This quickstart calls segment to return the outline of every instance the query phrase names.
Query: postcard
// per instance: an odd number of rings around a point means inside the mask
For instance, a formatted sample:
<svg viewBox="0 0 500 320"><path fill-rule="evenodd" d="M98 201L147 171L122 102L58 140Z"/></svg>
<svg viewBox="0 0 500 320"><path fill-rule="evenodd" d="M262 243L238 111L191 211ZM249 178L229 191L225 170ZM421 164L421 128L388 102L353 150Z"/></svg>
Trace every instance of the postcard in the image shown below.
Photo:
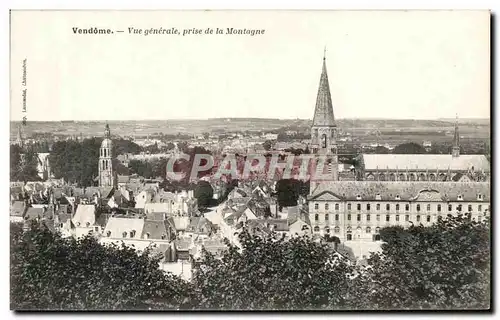
<svg viewBox="0 0 500 320"><path fill-rule="evenodd" d="M276 311L471 310L491 310L491 253L490 230L491 198L490 49L490 11L201 11L11 10L10 15L10 302L12 310L70 311L271 310Z"/></svg>

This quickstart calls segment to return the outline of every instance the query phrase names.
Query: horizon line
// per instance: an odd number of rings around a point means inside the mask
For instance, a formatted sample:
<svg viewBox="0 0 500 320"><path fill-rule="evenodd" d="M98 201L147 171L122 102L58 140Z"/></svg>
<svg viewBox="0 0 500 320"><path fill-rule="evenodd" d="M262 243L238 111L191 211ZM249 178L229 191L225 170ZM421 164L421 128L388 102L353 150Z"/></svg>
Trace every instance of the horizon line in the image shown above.
<svg viewBox="0 0 500 320"><path fill-rule="evenodd" d="M160 119L104 119L100 120L92 119L72 119L50 120L27 120L26 123L33 122L104 122L108 121L117 122L130 122L153 121L196 121L219 120L243 120L247 119L270 120L295 121L312 121L312 118L284 118L262 117L215 117L211 118L182 118ZM379 120L402 121L406 121L410 120L415 121L446 121L451 120L455 121L457 117L451 117L447 118L443 117L439 118L397 118L373 117L359 118L336 118L335 121L356 120ZM460 118L459 116L458 120L491 120L491 117L468 117ZM10 122L23 122L23 120L12 120L11 118Z"/></svg>

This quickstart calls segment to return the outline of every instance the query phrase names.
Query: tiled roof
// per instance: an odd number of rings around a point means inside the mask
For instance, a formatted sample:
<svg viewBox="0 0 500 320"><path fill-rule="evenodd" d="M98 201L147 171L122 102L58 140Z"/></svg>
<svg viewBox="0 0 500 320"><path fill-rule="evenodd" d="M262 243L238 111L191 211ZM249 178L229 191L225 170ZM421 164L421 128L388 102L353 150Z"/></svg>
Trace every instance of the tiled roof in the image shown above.
<svg viewBox="0 0 500 320"><path fill-rule="evenodd" d="M336 181L334 182L327 182L321 183L314 189L308 199L313 200L318 196L327 192L333 193L336 197L352 201L359 200L397 200L397 196L404 201L408 201L418 196L421 191L426 190L434 190L439 192L443 199L453 201L457 200L460 194L464 201L476 201L479 193L482 197L483 201L490 201L490 184L487 182L390 182L386 181L382 182L376 181Z"/></svg>
<svg viewBox="0 0 500 320"><path fill-rule="evenodd" d="M417 170L429 170L432 174L438 170L445 173L450 169L452 171L467 170L474 168L475 172L483 170L486 172L490 172L490 165L487 159L484 155L461 155L458 157L452 157L452 155L434 154L363 154L362 157L365 171L376 170L377 168L381 172L388 168L393 170L398 169L402 173L408 170L412 171Z"/></svg>

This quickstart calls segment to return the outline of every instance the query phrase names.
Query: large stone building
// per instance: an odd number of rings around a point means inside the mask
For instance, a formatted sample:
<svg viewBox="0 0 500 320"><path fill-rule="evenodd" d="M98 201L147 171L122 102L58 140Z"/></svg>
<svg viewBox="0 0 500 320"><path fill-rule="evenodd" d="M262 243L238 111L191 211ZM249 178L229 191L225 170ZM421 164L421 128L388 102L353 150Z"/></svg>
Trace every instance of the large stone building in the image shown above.
<svg viewBox="0 0 500 320"><path fill-rule="evenodd" d="M311 131L311 147L312 153L328 157L329 171L332 176L332 180L338 180L338 167L337 144L337 127L335 121L330 91L326 65L326 59L324 56L322 71L318 91L313 121Z"/></svg>
<svg viewBox="0 0 500 320"><path fill-rule="evenodd" d="M485 155L460 155L459 132L458 123L456 123L451 155L441 154L362 154L359 158L359 163L357 173L358 180L379 181L448 181L457 182L480 181L488 181L490 177L490 164Z"/></svg>
<svg viewBox="0 0 500 320"><path fill-rule="evenodd" d="M445 217L449 214L455 215L459 213L471 213L473 218L479 221L490 214L490 185L486 182L415 182L337 181L328 183L322 183L312 190L308 199L310 221L314 233L321 234L329 234L339 237L340 241L363 240L376 241L380 240L379 230L384 227L398 225L406 227L412 224L418 224L429 225L438 221L438 217Z"/></svg>
<svg viewBox="0 0 500 320"><path fill-rule="evenodd" d="M115 187L115 178L113 170L112 160L112 156L113 144L111 138L109 126L110 125L106 124L105 131L105 137L102 142L99 153L99 161L98 168L99 174L98 178L100 187Z"/></svg>

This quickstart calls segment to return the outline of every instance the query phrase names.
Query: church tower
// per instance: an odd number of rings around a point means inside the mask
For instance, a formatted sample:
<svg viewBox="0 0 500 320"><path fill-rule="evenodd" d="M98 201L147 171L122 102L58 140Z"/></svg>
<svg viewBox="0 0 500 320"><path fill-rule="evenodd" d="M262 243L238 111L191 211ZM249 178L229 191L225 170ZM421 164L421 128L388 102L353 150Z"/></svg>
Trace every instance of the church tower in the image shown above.
<svg viewBox="0 0 500 320"><path fill-rule="evenodd" d="M110 125L106 124L105 131L105 137L101 145L99 156L99 187L114 187L114 178L112 166L112 145L113 147L112 141L110 138L110 131L109 126Z"/></svg>
<svg viewBox="0 0 500 320"><path fill-rule="evenodd" d="M452 158L459 157L460 153L460 139L458 125L458 114L456 119L454 135L453 142L452 153Z"/></svg>
<svg viewBox="0 0 500 320"><path fill-rule="evenodd" d="M324 55L322 69L316 103L312 127L311 130L311 150L313 154L322 155L327 156L329 163L329 170L332 174L333 180L338 180L338 168L337 145L337 128L335 121L329 84L326 66L326 58Z"/></svg>

